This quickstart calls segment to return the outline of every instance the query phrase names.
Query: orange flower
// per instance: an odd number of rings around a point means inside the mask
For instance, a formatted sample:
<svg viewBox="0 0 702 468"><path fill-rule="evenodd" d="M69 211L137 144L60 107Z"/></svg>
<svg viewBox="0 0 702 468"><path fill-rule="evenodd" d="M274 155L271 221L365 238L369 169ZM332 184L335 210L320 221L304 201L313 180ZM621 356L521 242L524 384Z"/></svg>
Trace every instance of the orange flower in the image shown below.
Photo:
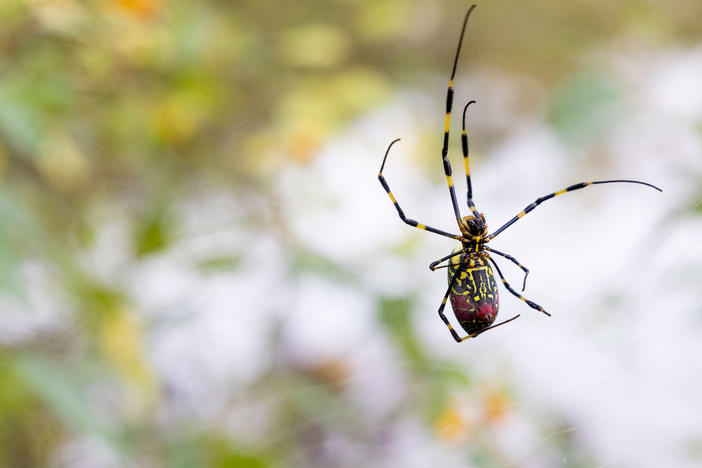
<svg viewBox="0 0 702 468"><path fill-rule="evenodd" d="M118 7L127 12L135 15L144 16L151 16L160 8L161 0L116 0Z"/></svg>
<svg viewBox="0 0 702 468"><path fill-rule="evenodd" d="M436 420L434 424L434 428L440 438L453 443L457 442L467 433L467 423L463 415L451 406L447 406L442 412Z"/></svg>
<svg viewBox="0 0 702 468"><path fill-rule="evenodd" d="M510 399L505 389L492 389L486 394L483 402L485 411L486 419L488 423L495 423L503 419L508 411L510 403Z"/></svg>

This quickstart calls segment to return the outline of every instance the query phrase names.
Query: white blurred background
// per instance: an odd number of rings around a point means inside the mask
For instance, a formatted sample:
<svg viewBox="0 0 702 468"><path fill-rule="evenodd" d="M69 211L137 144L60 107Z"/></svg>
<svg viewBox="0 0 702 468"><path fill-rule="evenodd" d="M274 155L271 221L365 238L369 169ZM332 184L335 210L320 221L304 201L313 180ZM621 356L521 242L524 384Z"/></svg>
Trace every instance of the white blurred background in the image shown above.
<svg viewBox="0 0 702 468"><path fill-rule="evenodd" d="M702 217L702 43L700 7L693 2L635 2L568 5L543 0L532 5L480 4L471 19L455 83L454 111L475 98L468 115L474 200L493 231L537 198L583 180L636 179L660 186L663 193L633 183L593 186L544 203L491 242L492 247L511 254L531 270L524 295L554 315L546 318L501 288L500 320L521 314L519 320L458 345L436 313L447 284L445 271L430 272L427 265L455 248L453 241L403 225L376 177L386 146L397 137L384 173L406 214L422 223L456 232L440 159L446 83L466 4L446 1L306 2L295 8L257 1L225 6L215 2L113 1L94 6L64 0L52 2L12 2L0 10L10 27L0 39L0 156L3 184L0 207L0 466L430 467L693 467L702 464L702 339ZM454 112L450 153L461 208L467 213L460 147L460 112ZM521 285L521 270L497 256L510 284Z"/></svg>

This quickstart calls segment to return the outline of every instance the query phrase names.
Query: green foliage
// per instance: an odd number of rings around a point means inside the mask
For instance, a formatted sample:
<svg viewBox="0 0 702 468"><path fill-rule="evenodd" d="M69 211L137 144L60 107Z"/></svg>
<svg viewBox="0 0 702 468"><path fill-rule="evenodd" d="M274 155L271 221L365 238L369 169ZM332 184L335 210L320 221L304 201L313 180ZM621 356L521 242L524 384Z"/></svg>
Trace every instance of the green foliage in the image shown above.
<svg viewBox="0 0 702 468"><path fill-rule="evenodd" d="M168 466L175 468L186 468L194 466L205 466L215 468L267 468L275 466L269 456L261 453L255 453L235 447L231 442L224 438L215 434L205 434L197 438L177 441L171 445L168 458Z"/></svg>
<svg viewBox="0 0 702 468"><path fill-rule="evenodd" d="M79 374L33 357L18 357L15 362L15 370L30 391L40 399L57 414L66 427L73 431L87 433L99 436L108 441L116 442L114 430L96 414L85 410L85 398L88 396L82 393L86 382L81 379Z"/></svg>
<svg viewBox="0 0 702 468"><path fill-rule="evenodd" d="M170 235L170 230L172 225L169 221L167 214L161 211L158 211L148 216L137 225L137 231L135 234L135 252L137 257L141 257L147 254L157 252L167 248L171 242Z"/></svg>
<svg viewBox="0 0 702 468"><path fill-rule="evenodd" d="M413 301L409 298L381 298L379 304L379 319L389 335L394 338L404 355L408 357L413 363L420 361L424 358L424 352L417 338L412 321L411 308Z"/></svg>
<svg viewBox="0 0 702 468"><path fill-rule="evenodd" d="M413 372L419 387L426 389L421 394L422 401L418 407L422 409L423 416L428 421L435 421L450 403L449 397L454 390L464 388L470 383L464 369L456 366L450 361L436 358L426 351L420 342L413 323L411 309L414 302L411 298L381 298L379 302L379 319L389 336L393 338Z"/></svg>
<svg viewBox="0 0 702 468"><path fill-rule="evenodd" d="M356 275L346 269L339 266L338 264L323 256L304 248L297 248L294 252L294 256L290 263L290 268L293 273L297 274L305 272L315 273L345 283L357 283Z"/></svg>
<svg viewBox="0 0 702 468"><path fill-rule="evenodd" d="M46 466L50 459L51 450L55 448L62 440L61 426L56 419L33 391L32 384L26 380L17 363L17 357L13 354L0 349L0 417L0 466L25 467Z"/></svg>
<svg viewBox="0 0 702 468"><path fill-rule="evenodd" d="M225 271L232 271L238 269L241 263L242 258L239 256L218 256L216 257L207 258L198 262L198 268L202 271L208 273L215 273Z"/></svg>

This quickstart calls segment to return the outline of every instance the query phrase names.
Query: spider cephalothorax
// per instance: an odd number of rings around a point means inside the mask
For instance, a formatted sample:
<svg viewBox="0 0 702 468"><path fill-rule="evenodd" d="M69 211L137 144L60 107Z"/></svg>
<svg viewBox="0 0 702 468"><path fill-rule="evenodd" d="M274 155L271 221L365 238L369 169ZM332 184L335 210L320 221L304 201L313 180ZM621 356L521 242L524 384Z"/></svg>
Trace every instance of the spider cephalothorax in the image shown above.
<svg viewBox="0 0 702 468"><path fill-rule="evenodd" d="M447 92L445 126L443 137L442 161L454 213L461 235L455 234L422 224L406 216L392 193L382 173L391 147L399 140L394 140L387 149L378 176L380 182L393 203L402 221L411 226L457 240L461 243L451 254L430 263L430 269L447 268L449 285L437 312L456 341L460 342L515 319L520 315L492 326L499 309L499 300L497 284L491 265L495 268L507 290L531 307L550 316L542 307L521 295L509 285L490 253L503 257L517 265L524 272L523 291L529 270L510 255L488 247L487 243L543 202L567 192L581 189L592 185L623 182L646 185L660 191L660 189L648 183L634 180L607 180L578 183L536 199L515 216L489 235L484 215L479 213L473 201L468 152L468 139L465 125L467 108L476 101L469 101L463 109L463 127L461 135L462 148L467 184L467 203L472 215L461 217L452 178L452 169L448 157L449 128L453 97L453 85L457 63L468 18L476 6L472 4L465 16ZM457 320L468 335L461 338L443 313L449 296Z"/></svg>
<svg viewBox="0 0 702 468"><path fill-rule="evenodd" d="M475 240L476 238L481 239L487 235L487 226L484 215L481 213L479 217L473 216L467 216L462 218L460 228L462 234L465 238L469 238Z"/></svg>

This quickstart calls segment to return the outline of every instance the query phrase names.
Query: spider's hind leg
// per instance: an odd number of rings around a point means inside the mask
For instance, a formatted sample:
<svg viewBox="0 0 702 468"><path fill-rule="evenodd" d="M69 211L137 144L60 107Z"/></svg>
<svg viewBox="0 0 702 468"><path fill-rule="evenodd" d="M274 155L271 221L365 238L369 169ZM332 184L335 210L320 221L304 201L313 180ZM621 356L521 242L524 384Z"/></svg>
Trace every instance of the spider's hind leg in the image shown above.
<svg viewBox="0 0 702 468"><path fill-rule="evenodd" d="M438 314L449 330L451 334L455 341L459 343L466 339L470 337L460 338L457 332L452 326L445 315L444 311L448 298L455 283L463 268L459 267L449 283L448 289L444 295L440 306L438 310Z"/></svg>
<svg viewBox="0 0 702 468"><path fill-rule="evenodd" d="M503 283L510 293L517 297L528 305L532 308L537 310L547 315L548 316L552 315L546 311L539 305L530 300L525 298L512 288L506 280L500 269L492 257L488 256L489 260L495 267Z"/></svg>
<svg viewBox="0 0 702 468"><path fill-rule="evenodd" d="M453 252L450 254L441 258L441 259L431 262L429 266L430 270L434 271L441 268L445 268L451 265L450 260L446 265L436 266L438 265L446 260L448 260L456 256L464 254L464 250L462 249ZM459 264L461 261L459 259Z"/></svg>
<svg viewBox="0 0 702 468"><path fill-rule="evenodd" d="M522 290L523 291L525 290L526 282L527 277L529 273L529 269L520 264L514 257L510 255L488 247L484 246L484 250L494 253L503 257L509 260L518 266L524 273L523 285Z"/></svg>

